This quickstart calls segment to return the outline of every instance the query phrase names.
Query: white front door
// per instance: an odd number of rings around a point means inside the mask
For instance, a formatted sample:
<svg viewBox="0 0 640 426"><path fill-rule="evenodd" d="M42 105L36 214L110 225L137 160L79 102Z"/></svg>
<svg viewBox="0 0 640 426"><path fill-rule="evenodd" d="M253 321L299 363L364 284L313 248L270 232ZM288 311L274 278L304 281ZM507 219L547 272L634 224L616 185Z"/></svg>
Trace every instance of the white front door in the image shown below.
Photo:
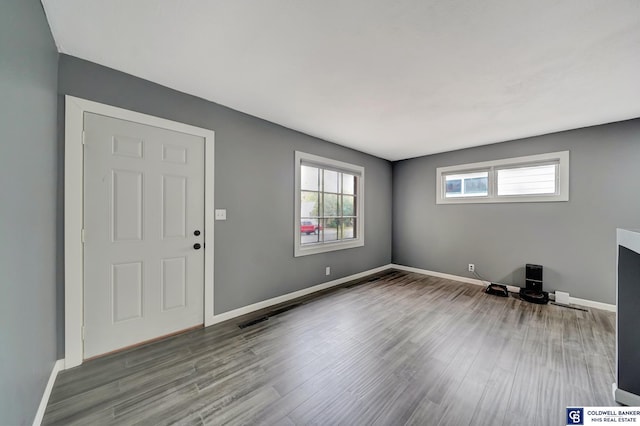
<svg viewBox="0 0 640 426"><path fill-rule="evenodd" d="M203 323L204 276L204 141L202 137L85 112L84 119L85 140L84 163L84 355L85 359L189 328Z"/></svg>

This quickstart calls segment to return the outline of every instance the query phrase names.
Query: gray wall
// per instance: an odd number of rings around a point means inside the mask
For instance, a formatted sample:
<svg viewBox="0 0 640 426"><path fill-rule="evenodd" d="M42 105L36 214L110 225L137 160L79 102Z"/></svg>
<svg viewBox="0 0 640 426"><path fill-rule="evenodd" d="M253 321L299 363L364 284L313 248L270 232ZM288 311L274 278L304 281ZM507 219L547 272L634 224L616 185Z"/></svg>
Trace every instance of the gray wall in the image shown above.
<svg viewBox="0 0 640 426"><path fill-rule="evenodd" d="M31 424L56 358L56 262L56 131L57 52L39 0L3 0L0 5L0 263L0 425Z"/></svg>
<svg viewBox="0 0 640 426"><path fill-rule="evenodd" d="M544 289L569 292L572 296L613 304L615 300L616 227L640 228L640 199L638 192L640 177L640 120L633 120L412 159L394 163L393 184L393 263L462 276L472 276L467 270L468 263L475 263L476 271L489 280L524 286L524 263L535 263L544 265ZM570 149L570 202L449 205L435 205L436 171L437 167L550 152Z"/></svg>
<svg viewBox="0 0 640 426"><path fill-rule="evenodd" d="M215 222L215 314L221 313L328 281L391 263L391 205L392 167L390 162L314 138L196 97L175 91L148 81L69 56L61 55L59 71L59 93L76 96L205 128L215 130L215 206L227 209L227 220ZM366 175L365 190L365 247L297 258L293 258L294 208L294 150L302 151L364 166ZM331 277L325 277L325 266L331 266Z"/></svg>

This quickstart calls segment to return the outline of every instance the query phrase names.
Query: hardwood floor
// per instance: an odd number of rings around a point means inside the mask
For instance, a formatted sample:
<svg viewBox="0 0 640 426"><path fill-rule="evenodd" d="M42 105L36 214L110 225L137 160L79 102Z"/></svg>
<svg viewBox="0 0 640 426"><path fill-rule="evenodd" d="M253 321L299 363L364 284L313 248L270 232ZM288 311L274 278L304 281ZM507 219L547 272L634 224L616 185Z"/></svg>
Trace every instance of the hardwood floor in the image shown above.
<svg viewBox="0 0 640 426"><path fill-rule="evenodd" d="M516 299L484 295L482 287L394 270L373 281L363 280L305 301L301 305L240 330L237 324L260 316L260 312L227 323L195 331L85 363L58 375L42 424L130 425L135 424L161 425L166 424L202 425L243 424L288 425L314 424L403 425L565 425L565 406L615 406L611 394L615 357L614 314L589 308L588 312L551 305L534 305Z"/></svg>

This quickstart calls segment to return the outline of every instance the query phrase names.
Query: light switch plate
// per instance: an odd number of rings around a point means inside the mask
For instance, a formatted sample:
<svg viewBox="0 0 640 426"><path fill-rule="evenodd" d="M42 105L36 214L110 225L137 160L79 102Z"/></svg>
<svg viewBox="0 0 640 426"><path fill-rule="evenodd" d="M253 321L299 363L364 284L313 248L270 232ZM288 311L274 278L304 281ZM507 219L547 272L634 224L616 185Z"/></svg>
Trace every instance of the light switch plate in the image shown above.
<svg viewBox="0 0 640 426"><path fill-rule="evenodd" d="M226 209L216 209L215 212L215 220L226 220Z"/></svg>

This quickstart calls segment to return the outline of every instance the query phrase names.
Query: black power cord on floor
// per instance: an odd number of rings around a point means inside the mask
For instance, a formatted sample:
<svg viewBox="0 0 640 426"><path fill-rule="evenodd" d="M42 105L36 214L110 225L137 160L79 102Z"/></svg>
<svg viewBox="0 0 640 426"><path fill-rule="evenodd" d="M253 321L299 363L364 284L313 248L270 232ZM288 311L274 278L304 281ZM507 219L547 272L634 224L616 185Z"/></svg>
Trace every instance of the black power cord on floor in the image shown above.
<svg viewBox="0 0 640 426"><path fill-rule="evenodd" d="M494 282L483 277L474 270L472 273L473 273L476 278L488 284L488 285L493 284L497 284L507 286L511 284L504 284L502 283ZM518 286L512 285L512 286L516 287L520 287Z"/></svg>
<svg viewBox="0 0 640 426"><path fill-rule="evenodd" d="M476 272L474 268L474 271L472 271L473 274L478 280L486 282L489 286L492 282L491 281L486 279Z"/></svg>

